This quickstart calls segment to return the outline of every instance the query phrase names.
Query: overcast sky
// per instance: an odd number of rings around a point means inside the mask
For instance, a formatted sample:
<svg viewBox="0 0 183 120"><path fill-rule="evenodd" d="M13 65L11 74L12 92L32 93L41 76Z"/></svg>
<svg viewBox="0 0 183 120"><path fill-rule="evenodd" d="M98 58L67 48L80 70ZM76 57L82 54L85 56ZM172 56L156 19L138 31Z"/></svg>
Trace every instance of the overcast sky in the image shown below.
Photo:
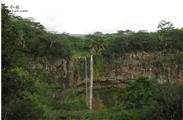
<svg viewBox="0 0 183 120"><path fill-rule="evenodd" d="M83 34L92 33L98 31L105 33L112 33L118 30L124 30L128 29L136 31L141 30L145 30L152 31L157 30L157 26L160 21L163 20L171 21L175 27L179 28L183 28L183 0L2 0L2 2L9 6L14 5L12 6L19 5L21 10L28 10L28 12L20 13L14 13L25 18L29 17L33 17L37 21L44 25L48 31L55 31L59 33L66 32L72 34Z"/></svg>

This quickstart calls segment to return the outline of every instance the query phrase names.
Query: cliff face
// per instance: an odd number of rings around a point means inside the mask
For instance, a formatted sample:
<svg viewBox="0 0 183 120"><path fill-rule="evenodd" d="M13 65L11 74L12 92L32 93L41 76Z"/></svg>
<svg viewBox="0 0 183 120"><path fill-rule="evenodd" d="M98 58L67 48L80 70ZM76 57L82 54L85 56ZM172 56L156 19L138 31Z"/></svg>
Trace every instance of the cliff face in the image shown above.
<svg viewBox="0 0 183 120"><path fill-rule="evenodd" d="M125 54L120 57L116 58L107 59L96 56L94 56L94 80L108 80L106 79L115 80L115 79L122 80L126 80L135 79L142 75L158 81L158 82L162 83L166 81L170 81L183 82L183 64L179 61L182 61L182 59L179 55L183 53L168 53L164 52L152 53L140 52L142 53L133 53ZM70 68L72 74L68 75L70 76L69 82L70 80L70 86L78 84L83 81L84 81L85 77L83 76L85 75L84 70L84 59L79 58L81 59L73 59L71 63L72 68ZM89 58L87 60L88 64L88 68L89 66ZM88 69L88 74L89 72L89 68Z"/></svg>
<svg viewBox="0 0 183 120"><path fill-rule="evenodd" d="M183 59L176 53L167 53L163 52L155 53L150 53L142 52L140 53L133 53L125 54L120 57L107 59L102 57L96 56L94 56L94 80L108 80L106 79L115 80L115 79L122 80L126 80L135 79L142 75L149 78L157 80L162 83L162 82L169 81L183 82L183 64L179 61ZM48 73L48 80L51 81L56 81L60 83L63 87L63 88L70 87L74 87L85 80L85 62L84 58L71 58L70 60L62 59L51 59L44 57L39 57L34 60L34 63L32 67L35 69L39 69L44 70ZM87 63L88 79L89 77L90 63L89 56L87 59Z"/></svg>
<svg viewBox="0 0 183 120"><path fill-rule="evenodd" d="M108 74L107 78L112 79L118 79L122 80L135 79L139 77L141 75L148 77L152 79L158 80L159 82L170 81L182 81L183 79L183 64L177 63L176 62L177 57L176 54L172 53L146 53L144 52L140 53L136 53L126 54L120 58L112 61L116 63L111 67L113 69L109 69L107 73L109 73Z"/></svg>
<svg viewBox="0 0 183 120"><path fill-rule="evenodd" d="M46 80L50 82L56 82L60 83L60 84L64 89L68 87L73 87L77 85L80 82L84 80L84 74L83 70L84 64L82 63L84 63L83 59L79 58L73 58L69 60L65 59L56 59L45 57L38 57L33 60L31 60L31 65L30 63L32 69L35 69L40 70L46 72L47 76Z"/></svg>
<svg viewBox="0 0 183 120"><path fill-rule="evenodd" d="M63 88L65 88L69 85L68 76L68 60L64 59L56 59L44 57L39 57L35 59L34 59L32 68L35 69L42 70L47 73L47 81L53 82L57 82L61 84Z"/></svg>

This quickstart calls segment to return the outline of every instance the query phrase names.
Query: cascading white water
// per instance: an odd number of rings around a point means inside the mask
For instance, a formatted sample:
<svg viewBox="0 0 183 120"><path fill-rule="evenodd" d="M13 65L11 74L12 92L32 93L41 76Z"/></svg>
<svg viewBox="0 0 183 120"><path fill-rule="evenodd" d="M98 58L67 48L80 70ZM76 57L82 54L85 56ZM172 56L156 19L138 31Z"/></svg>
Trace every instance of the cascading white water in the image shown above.
<svg viewBox="0 0 183 120"><path fill-rule="evenodd" d="M86 84L85 82L86 86L86 105L88 106L89 102L88 99L89 101L88 94L88 75L87 68L88 70L87 65L87 58L85 56L85 80Z"/></svg>
<svg viewBox="0 0 183 120"><path fill-rule="evenodd" d="M92 106L93 92L93 55L91 55L90 64L90 94L89 98L90 96L89 101L89 106L90 110L92 110Z"/></svg>

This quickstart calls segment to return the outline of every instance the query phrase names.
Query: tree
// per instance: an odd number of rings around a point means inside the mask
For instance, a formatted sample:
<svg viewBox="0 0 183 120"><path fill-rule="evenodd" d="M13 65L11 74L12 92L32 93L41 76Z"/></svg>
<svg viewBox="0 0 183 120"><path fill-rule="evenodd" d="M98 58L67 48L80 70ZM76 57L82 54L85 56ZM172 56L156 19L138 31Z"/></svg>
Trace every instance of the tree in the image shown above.
<svg viewBox="0 0 183 120"><path fill-rule="evenodd" d="M92 35L88 36L88 38L89 44L88 42L89 46L88 44L91 53L94 54L99 54L97 55L101 54L102 51L105 50L105 46L103 37L101 36L95 35Z"/></svg>
<svg viewBox="0 0 183 120"><path fill-rule="evenodd" d="M169 21L162 20L162 22L161 20L157 27L159 30L157 31L162 32L166 32L171 30L175 28L174 27L173 23L172 23Z"/></svg>

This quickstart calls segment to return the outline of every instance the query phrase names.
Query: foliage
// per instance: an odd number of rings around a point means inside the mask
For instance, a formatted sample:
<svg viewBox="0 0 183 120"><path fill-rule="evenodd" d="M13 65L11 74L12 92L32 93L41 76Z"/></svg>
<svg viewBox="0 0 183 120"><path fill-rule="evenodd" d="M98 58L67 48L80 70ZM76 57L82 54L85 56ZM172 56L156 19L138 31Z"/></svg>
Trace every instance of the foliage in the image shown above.
<svg viewBox="0 0 183 120"><path fill-rule="evenodd" d="M150 102L152 101L154 96L155 96L155 92L154 88L155 88L151 82L146 80L148 79L143 77L142 78L138 78L138 79L134 81L130 81L128 84L128 86L122 93L122 97L121 95L122 100L124 103L126 108L139 108L144 106L148 106L153 103Z"/></svg>
<svg viewBox="0 0 183 120"><path fill-rule="evenodd" d="M157 108L158 106L157 112L158 120L179 120L183 119L183 100L182 102L183 98L183 84L178 85L174 84L166 83L168 84L166 84L159 88L159 93L157 99Z"/></svg>
<svg viewBox="0 0 183 120"><path fill-rule="evenodd" d="M32 21L29 19L25 19L12 15L4 4L2 4L2 65L2 97L3 95L2 104L2 118L6 120L30 120L46 118L49 113L48 111L56 110L59 104L58 99L54 99L57 95L62 89L58 82L47 83L46 78L48 77L48 73L43 70L39 70L35 69L31 66L34 59L38 57L42 57L43 56L48 58L57 59L62 58L69 59L70 53L69 51L62 41L58 41L54 35L45 31L44 27L40 24Z"/></svg>
<svg viewBox="0 0 183 120"><path fill-rule="evenodd" d="M170 22L168 22L164 20L160 21L160 23L158 25L158 29L161 29L158 31L162 32L165 32L173 29L174 28L172 23Z"/></svg>
<svg viewBox="0 0 183 120"><path fill-rule="evenodd" d="M99 97L103 102L106 106L108 106L106 110L98 111L98 116L95 115L96 119L98 118L102 118L108 120L140 120L146 120L147 118L150 120L180 120L183 118L182 114L183 112L182 105L183 107L182 98L182 93L183 95L182 88L182 84L175 84L169 83L161 85L153 81L143 77L141 77L136 80L130 81L129 80L127 88L123 89L106 89L97 90L97 91L94 95ZM113 104L114 105L110 105L112 100Z"/></svg>

